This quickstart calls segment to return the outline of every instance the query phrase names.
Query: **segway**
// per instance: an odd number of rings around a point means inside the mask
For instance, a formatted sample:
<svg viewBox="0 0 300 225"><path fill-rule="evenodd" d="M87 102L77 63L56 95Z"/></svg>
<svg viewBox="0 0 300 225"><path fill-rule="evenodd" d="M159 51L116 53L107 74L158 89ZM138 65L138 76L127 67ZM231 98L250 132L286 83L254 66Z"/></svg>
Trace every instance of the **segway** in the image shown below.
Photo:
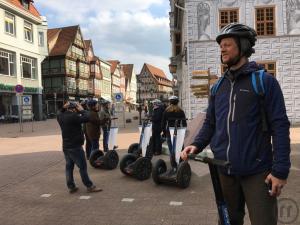
<svg viewBox="0 0 300 225"><path fill-rule="evenodd" d="M110 127L109 131L108 146L109 150L105 153L103 151L99 150L93 150L90 156L89 162L94 168L107 169L111 170L116 168L118 164L119 160L119 158L118 154L116 150L117 147L115 146L117 134L118 132L118 127L113 126L115 127ZM117 118L112 118L112 120L116 119Z"/></svg>
<svg viewBox="0 0 300 225"><path fill-rule="evenodd" d="M188 158L197 161L208 164L212 182L215 195L216 202L218 210L219 219L221 225L230 225L228 210L223 194L221 185L218 172L218 167L224 167L228 168L231 164L227 161L219 160L212 158L207 157L207 156L204 152L197 155L193 154L188 155Z"/></svg>
<svg viewBox="0 0 300 225"><path fill-rule="evenodd" d="M128 150L129 153L127 154L121 159L120 164L120 169L122 173L126 175L131 176L139 180L144 180L148 179L151 175L152 165L151 161L152 157L152 152L147 148L149 143L150 138L152 131L152 126L149 122L149 119L145 119L140 130L140 140L138 144L136 143L131 145Z"/></svg>
<svg viewBox="0 0 300 225"><path fill-rule="evenodd" d="M178 121L176 118L175 123L175 127L169 127L170 132L172 139L172 148L168 150L170 151L170 156L171 168L167 171L167 166L165 161L161 159L157 160L155 164L152 171L152 175L153 181L157 184L166 184L175 185L181 188L186 188L189 186L191 177L191 169L189 163L186 161L180 161L180 153L182 149L186 130L186 127L178 127Z"/></svg>

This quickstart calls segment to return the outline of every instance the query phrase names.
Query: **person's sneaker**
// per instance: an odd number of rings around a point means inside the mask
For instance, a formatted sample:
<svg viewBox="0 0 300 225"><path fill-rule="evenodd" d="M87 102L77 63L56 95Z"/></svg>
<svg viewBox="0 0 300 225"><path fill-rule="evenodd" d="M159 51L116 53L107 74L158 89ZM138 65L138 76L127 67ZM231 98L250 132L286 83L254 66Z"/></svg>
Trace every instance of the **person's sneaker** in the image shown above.
<svg viewBox="0 0 300 225"><path fill-rule="evenodd" d="M73 187L75 188L70 188L69 191L70 194L77 192L79 188L77 187Z"/></svg>
<svg viewBox="0 0 300 225"><path fill-rule="evenodd" d="M103 190L101 188L97 188L95 185L91 185L93 186L87 188L87 192L89 193L96 192L100 192Z"/></svg>

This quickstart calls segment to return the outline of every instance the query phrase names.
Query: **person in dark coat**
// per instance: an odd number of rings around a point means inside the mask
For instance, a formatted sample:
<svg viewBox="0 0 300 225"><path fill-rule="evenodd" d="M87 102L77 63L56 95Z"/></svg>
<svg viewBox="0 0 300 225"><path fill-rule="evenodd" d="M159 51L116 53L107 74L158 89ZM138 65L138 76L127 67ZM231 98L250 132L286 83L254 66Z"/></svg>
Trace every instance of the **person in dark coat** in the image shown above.
<svg viewBox="0 0 300 225"><path fill-rule="evenodd" d="M109 134L111 125L111 116L109 108L110 102L109 100L103 100L101 109L100 114L101 125L103 133L103 148L104 152L108 152L109 148L108 145Z"/></svg>
<svg viewBox="0 0 300 225"><path fill-rule="evenodd" d="M84 143L84 137L82 128L82 124L89 121L89 113L85 110L82 107L79 103L73 102L67 102L57 117L57 120L60 126L62 134L62 147L66 163L65 171L66 177L66 181L69 193L73 193L79 190L75 184L73 174L74 167L75 163L78 166L82 182L87 188L87 192L98 192L103 190L96 187L90 179L87 172L87 166L84 152L82 146Z"/></svg>
<svg viewBox="0 0 300 225"><path fill-rule="evenodd" d="M164 110L164 109L160 100L156 99L152 101L153 108L151 120L152 122L152 143L150 143L152 148L153 154L156 155L160 155L162 151L162 144L161 140L162 126L161 128L162 117Z"/></svg>
<svg viewBox="0 0 300 225"><path fill-rule="evenodd" d="M91 143L88 137L86 130L86 123L83 123L82 125L83 131L85 138L85 146L86 158L89 159L91 151ZM88 107L87 104L88 100L85 100L81 102L81 106L82 106L84 110L88 111Z"/></svg>
<svg viewBox="0 0 300 225"><path fill-rule="evenodd" d="M169 150L171 153L172 145L172 144L170 132L168 128L170 127L174 127L175 125L175 121L178 120L178 126L180 126L187 127L186 118L184 111L178 106L179 100L177 96L171 96L169 99L169 105L165 110L163 114L162 121L162 125L163 133L166 138ZM175 166L177 165L172 165L173 168L177 167Z"/></svg>
<svg viewBox="0 0 300 225"><path fill-rule="evenodd" d="M196 154L202 151L209 144L214 154L214 158L231 162L229 168L219 168L220 181L225 200L227 204L230 223L238 225L244 224L245 206L247 207L252 225L264 224L277 225L278 217L277 199L286 184L291 165L290 156L291 150L289 132L290 124L286 112L283 93L276 78L267 72L262 70L261 66L254 61L250 62L249 57L255 52L254 48L257 35L255 29L243 24L233 23L225 26L216 38L220 48L222 64L226 64L228 68L216 84L212 88L206 115L202 128L198 132L193 143L182 151L181 158L186 161L188 154ZM259 82L254 83L254 76L259 75L260 81L263 85L264 95L255 94Z"/></svg>

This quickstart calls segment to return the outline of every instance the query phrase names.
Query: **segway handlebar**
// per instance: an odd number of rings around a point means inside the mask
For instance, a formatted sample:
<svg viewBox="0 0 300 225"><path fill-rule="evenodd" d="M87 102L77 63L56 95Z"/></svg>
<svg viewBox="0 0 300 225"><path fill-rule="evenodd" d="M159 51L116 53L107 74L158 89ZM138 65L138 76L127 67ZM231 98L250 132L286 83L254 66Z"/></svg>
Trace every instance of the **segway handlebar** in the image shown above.
<svg viewBox="0 0 300 225"><path fill-rule="evenodd" d="M111 120L115 120L119 118L116 117L112 117L114 118L111 118Z"/></svg>
<svg viewBox="0 0 300 225"><path fill-rule="evenodd" d="M203 156L199 154L189 154L188 157L190 159L201 162L214 165L228 168L229 166L230 168L230 162L222 160L212 158L205 156Z"/></svg>

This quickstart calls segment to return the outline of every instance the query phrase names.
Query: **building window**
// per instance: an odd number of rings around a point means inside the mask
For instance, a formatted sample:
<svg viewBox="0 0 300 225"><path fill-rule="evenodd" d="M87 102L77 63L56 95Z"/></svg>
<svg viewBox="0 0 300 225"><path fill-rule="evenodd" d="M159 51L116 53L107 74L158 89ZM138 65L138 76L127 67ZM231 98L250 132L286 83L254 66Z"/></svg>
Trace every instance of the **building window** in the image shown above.
<svg viewBox="0 0 300 225"><path fill-rule="evenodd" d="M12 35L15 35L15 16L7 12L5 12L5 32Z"/></svg>
<svg viewBox="0 0 300 225"><path fill-rule="evenodd" d="M266 71L267 69L267 72L275 77L276 77L276 62L274 61L270 61L266 62L260 61L262 62L257 62L258 64L263 66Z"/></svg>
<svg viewBox="0 0 300 225"><path fill-rule="evenodd" d="M267 8L256 8L256 30L258 35L263 36L268 36L275 35L275 8L273 7L269 7Z"/></svg>
<svg viewBox="0 0 300 225"><path fill-rule="evenodd" d="M39 46L43 47L44 45L44 32L38 32L38 42Z"/></svg>
<svg viewBox="0 0 300 225"><path fill-rule="evenodd" d="M233 23L238 22L239 18L238 13L239 13L238 9L232 9L228 10L220 10L219 13L219 26L221 30L224 26L225 26L230 23Z"/></svg>
<svg viewBox="0 0 300 225"><path fill-rule="evenodd" d="M15 68L16 62L15 60L16 58L14 53L9 52L1 50L0 51L0 73L1 75L5 75L14 76L15 74Z"/></svg>
<svg viewBox="0 0 300 225"><path fill-rule="evenodd" d="M37 74L36 67L36 59L31 58L26 56L21 56L21 66L22 78L25 78L36 79L36 72Z"/></svg>
<svg viewBox="0 0 300 225"><path fill-rule="evenodd" d="M24 22L24 36L26 41L33 42L33 35L32 24L25 21Z"/></svg>

